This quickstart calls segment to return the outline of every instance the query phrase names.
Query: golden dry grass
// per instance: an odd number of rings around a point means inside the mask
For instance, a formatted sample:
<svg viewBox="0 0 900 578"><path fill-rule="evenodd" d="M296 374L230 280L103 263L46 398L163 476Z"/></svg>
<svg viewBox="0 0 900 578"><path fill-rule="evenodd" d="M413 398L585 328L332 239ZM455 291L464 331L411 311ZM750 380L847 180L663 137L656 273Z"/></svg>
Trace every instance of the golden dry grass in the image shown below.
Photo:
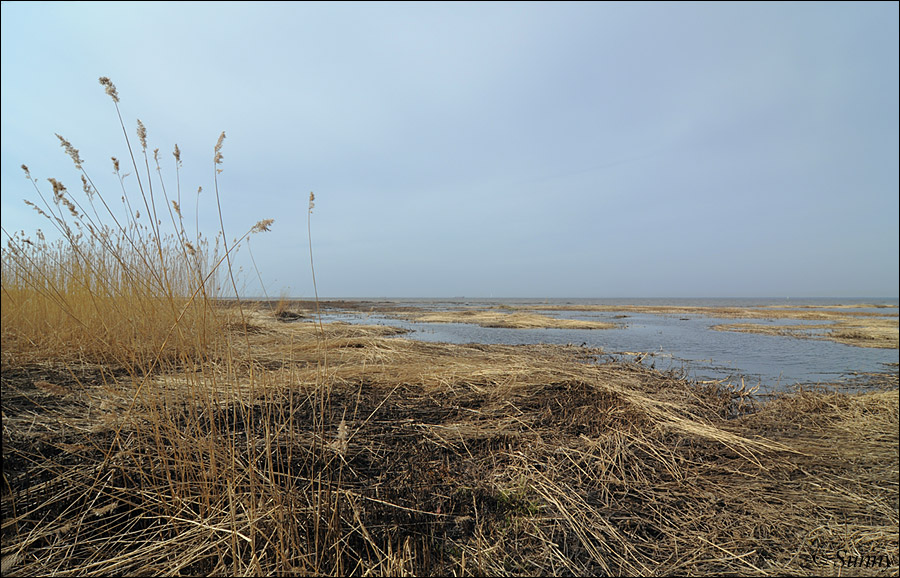
<svg viewBox="0 0 900 578"><path fill-rule="evenodd" d="M415 312L399 316L405 319L416 322L431 323L470 323L485 327L523 329L551 328L566 329L611 329L617 326L611 323L564 319L559 319L535 313L515 312L504 312L493 310L460 310L458 311L424 312Z"/></svg>
<svg viewBox="0 0 900 578"><path fill-rule="evenodd" d="M674 315L688 314L727 318L765 318L769 319L786 318L816 320L823 320L848 317L897 317L896 306L863 304L822 306L816 305L790 306L726 307L702 306L665 306L617 305L581 305L571 304L555 305L547 304L545 305L524 305L514 306L518 309L541 310L635 312L640 313ZM871 308L884 309L884 312L862 311L846 311L858 308Z"/></svg>
<svg viewBox="0 0 900 578"><path fill-rule="evenodd" d="M788 336L799 338L828 340L860 347L894 349L898 348L898 319L865 317L867 318L848 318L835 320L827 325L766 325L755 323L722 324L713 326L713 330Z"/></svg>

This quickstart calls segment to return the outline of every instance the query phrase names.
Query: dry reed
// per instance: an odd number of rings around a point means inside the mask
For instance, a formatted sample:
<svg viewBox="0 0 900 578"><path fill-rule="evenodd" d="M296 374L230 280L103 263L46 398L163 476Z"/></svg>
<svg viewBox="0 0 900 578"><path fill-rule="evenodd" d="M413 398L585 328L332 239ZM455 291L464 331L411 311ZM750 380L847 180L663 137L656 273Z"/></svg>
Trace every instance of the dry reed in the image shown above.
<svg viewBox="0 0 900 578"><path fill-rule="evenodd" d="M755 323L742 323L714 325L712 329L723 331L731 331L775 335L784 335L798 338L828 340L853 346L889 349L898 349L898 318L867 318L850 318L836 319L827 325L766 325Z"/></svg>
<svg viewBox="0 0 900 578"><path fill-rule="evenodd" d="M556 318L534 313L475 310L463 310L461 311L417 312L400 315L400 317L416 322L431 323L470 323L479 325L484 327L522 329L551 328L566 329L611 329L617 326L611 323Z"/></svg>

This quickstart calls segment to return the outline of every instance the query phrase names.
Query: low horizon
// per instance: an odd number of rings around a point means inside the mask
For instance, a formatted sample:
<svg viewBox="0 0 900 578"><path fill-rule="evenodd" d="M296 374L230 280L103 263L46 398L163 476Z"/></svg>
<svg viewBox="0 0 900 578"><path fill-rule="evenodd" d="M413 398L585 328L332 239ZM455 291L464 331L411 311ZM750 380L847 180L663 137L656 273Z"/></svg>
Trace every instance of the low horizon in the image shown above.
<svg viewBox="0 0 900 578"><path fill-rule="evenodd" d="M560 297L540 296L536 297L510 296L469 296L465 295L445 296L386 296L319 296L318 301L355 300L481 300L485 301L496 300L645 300L748 300L785 301L794 300L863 301L867 300L882 301L895 301L900 302L900 297L866 296L786 296L780 297L774 296L643 296L589 297L578 297L568 296ZM241 300L266 301L279 301L280 299L302 301L316 301L315 296L287 296L283 297L263 296L240 296ZM226 297L227 300L235 297Z"/></svg>

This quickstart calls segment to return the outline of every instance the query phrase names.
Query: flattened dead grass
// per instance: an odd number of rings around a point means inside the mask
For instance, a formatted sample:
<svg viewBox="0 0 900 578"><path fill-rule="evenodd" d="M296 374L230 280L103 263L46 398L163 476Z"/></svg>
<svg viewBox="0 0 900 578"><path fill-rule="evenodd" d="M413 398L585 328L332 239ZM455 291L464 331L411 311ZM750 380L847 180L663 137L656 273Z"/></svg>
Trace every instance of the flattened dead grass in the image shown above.
<svg viewBox="0 0 900 578"><path fill-rule="evenodd" d="M160 374L139 395L130 376L107 368L3 364L3 575L97 575L118 574L589 575L733 574L748 575L895 575L898 570L898 398L894 373L892 390L855 396L809 392L787 395L761 406L743 393L721 385L697 385L634 364L594 363L600 351L575 347L435 344L383 336L391 328L330 324L317 336L314 323L279 323L271 313L259 312L231 325L234 345L217 372L206 371L189 385L190 373ZM887 567L842 568L848 555L880 554ZM327 394L325 430L315 425ZM203 392L216 398L212 403L193 398ZM318 359L328 356L327 376Z"/></svg>
<svg viewBox="0 0 900 578"><path fill-rule="evenodd" d="M715 325L713 329L721 331L729 331L788 336L799 338L827 340L859 347L894 349L898 348L898 322L896 318L867 318L838 319L827 325L764 325L756 323L743 323Z"/></svg>
<svg viewBox="0 0 900 578"><path fill-rule="evenodd" d="M841 319L847 317L898 317L895 306L887 305L839 305L819 306L815 305L795 306L724 307L698 306L647 306L625 305L549 305L514 306L518 309L542 310L630 312L669 315L690 314L726 318L754 318L777 319L785 318L815 320ZM871 308L885 309L885 312L861 311L850 311L846 309L860 309Z"/></svg>
<svg viewBox="0 0 900 578"><path fill-rule="evenodd" d="M490 310L457 310L459 311L419 312L402 315L402 318L415 322L432 323L469 323L479 325L483 327L525 329L551 328L568 329L612 329L617 326L612 323L552 318L548 316L535 313L515 312L505 312Z"/></svg>

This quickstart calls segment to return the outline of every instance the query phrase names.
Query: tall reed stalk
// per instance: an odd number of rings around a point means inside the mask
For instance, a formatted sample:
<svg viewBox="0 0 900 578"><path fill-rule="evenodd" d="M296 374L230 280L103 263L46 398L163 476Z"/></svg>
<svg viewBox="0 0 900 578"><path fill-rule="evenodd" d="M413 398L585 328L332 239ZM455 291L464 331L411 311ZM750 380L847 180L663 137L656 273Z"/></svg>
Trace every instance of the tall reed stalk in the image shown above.
<svg viewBox="0 0 900 578"><path fill-rule="evenodd" d="M314 289L316 324L316 377L312 421L315 434L313 452L314 459L324 465L317 470L312 487L314 498L314 515L312 543L315 554L313 570L316 574L329 573L335 575L344 575L343 563L341 523L342 501L341 486L343 467L349 432L343 416L335 431L335 439L327 443L332 412L331 403L331 381L328 374L328 344L322 319L315 273L311 226L311 217L315 204L315 195L310 191L307 215L307 224L311 275Z"/></svg>

